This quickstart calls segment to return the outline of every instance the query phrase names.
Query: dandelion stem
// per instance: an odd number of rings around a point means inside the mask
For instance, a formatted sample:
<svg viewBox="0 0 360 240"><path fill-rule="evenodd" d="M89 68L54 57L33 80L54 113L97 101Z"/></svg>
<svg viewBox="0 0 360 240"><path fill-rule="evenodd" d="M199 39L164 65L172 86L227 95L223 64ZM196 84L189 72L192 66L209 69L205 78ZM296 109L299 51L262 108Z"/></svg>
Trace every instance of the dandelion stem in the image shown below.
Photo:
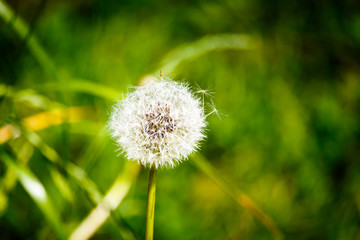
<svg viewBox="0 0 360 240"><path fill-rule="evenodd" d="M155 166L152 166L150 172L148 190L147 209L146 221L145 240L153 240L154 218L155 203L156 187L156 170Z"/></svg>

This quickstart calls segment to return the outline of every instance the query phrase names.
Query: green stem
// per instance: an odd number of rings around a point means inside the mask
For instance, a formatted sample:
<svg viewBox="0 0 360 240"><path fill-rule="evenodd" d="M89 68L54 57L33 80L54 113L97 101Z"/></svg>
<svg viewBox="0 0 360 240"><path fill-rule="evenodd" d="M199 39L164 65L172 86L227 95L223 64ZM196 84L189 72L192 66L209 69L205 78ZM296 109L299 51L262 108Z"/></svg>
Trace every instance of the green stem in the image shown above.
<svg viewBox="0 0 360 240"><path fill-rule="evenodd" d="M156 187L156 170L154 166L152 166L150 172L148 190L147 210L146 221L145 240L153 240L154 218L155 203Z"/></svg>

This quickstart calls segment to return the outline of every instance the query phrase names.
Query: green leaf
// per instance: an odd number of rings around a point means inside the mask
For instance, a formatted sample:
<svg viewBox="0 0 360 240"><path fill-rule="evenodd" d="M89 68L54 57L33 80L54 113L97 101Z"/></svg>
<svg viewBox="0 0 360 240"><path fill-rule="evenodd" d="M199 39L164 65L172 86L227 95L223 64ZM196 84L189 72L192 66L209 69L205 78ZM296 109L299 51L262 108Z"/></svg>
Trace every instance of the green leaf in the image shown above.
<svg viewBox="0 0 360 240"><path fill-rule="evenodd" d="M232 49L233 50L252 50L258 46L258 42L249 36L241 34L220 34L218 35L214 35L206 36L195 42L178 47L173 50L166 55L162 61L162 68L166 73L170 73L174 71L179 64L186 61L192 60L211 51Z"/></svg>
<svg viewBox="0 0 360 240"><path fill-rule="evenodd" d="M91 95L100 97L105 99L109 99L111 100L121 98L122 94L122 93L110 87L95 83L82 79L67 79L60 82L56 82L50 83L36 87L39 89L59 91L70 92L77 92L91 94Z"/></svg>
<svg viewBox="0 0 360 240"><path fill-rule="evenodd" d="M41 182L37 178L29 169L19 165L18 163L14 161L6 154L2 154L2 158L5 163L8 167L13 169L16 173L21 184L25 190L30 196L42 212L47 220L51 225L57 234L60 239L66 239L67 234L65 228L62 223L57 211L56 212L54 208L50 198Z"/></svg>
<svg viewBox="0 0 360 240"><path fill-rule="evenodd" d="M22 129L22 132L27 139L37 148L38 148L43 155L49 160L53 163L64 168L64 169L78 184L81 187L87 192L93 202L97 204L102 199L102 195L97 186L92 180L88 178L86 172L80 167L70 162L65 164L58 153L41 139L39 135L34 132L27 131Z"/></svg>
<svg viewBox="0 0 360 240"><path fill-rule="evenodd" d="M50 173L53 180L57 188L60 192L69 202L74 203L74 197L71 189L67 181L59 171L52 167L50 170Z"/></svg>

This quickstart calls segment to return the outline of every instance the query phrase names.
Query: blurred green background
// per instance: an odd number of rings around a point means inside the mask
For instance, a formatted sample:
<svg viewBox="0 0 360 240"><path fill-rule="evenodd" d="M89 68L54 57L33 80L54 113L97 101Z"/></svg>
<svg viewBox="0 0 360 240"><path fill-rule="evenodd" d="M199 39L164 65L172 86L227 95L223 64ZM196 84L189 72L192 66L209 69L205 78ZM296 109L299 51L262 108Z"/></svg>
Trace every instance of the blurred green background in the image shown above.
<svg viewBox="0 0 360 240"><path fill-rule="evenodd" d="M119 190L111 193L109 199L121 199L98 230L87 226L87 232L95 232L91 239L143 239L144 234L148 176L149 169L138 169L119 154L106 129L106 123L113 103L148 74L157 74L162 67L165 75L212 92L214 103L220 113L221 120L214 115L208 117L208 138L202 145L199 154L173 169L161 169L158 173L154 239L281 239L282 234L285 239L360 239L360 61L360 2L355 0L333 1L268 1L264 0L184 1L111 1L0 0L0 239L67 239L96 206L107 206L102 200L110 188ZM259 215L255 209L238 199L245 192L264 213ZM273 223L267 226L265 214Z"/></svg>

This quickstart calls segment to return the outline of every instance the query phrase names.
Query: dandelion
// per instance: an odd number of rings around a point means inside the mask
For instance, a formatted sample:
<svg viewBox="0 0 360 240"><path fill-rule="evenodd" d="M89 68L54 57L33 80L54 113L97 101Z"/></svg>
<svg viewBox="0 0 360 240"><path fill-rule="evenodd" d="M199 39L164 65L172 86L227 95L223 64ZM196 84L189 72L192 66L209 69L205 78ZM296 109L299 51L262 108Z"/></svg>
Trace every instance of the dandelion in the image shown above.
<svg viewBox="0 0 360 240"><path fill-rule="evenodd" d="M114 106L109 125L112 131L112 135L128 159L137 161L143 165L157 168L163 166L173 166L185 159L191 153L199 148L199 143L204 137L204 128L206 124L201 100L193 95L185 84L178 83L170 80L161 80L147 83L146 85L134 88L135 90Z"/></svg>
<svg viewBox="0 0 360 240"><path fill-rule="evenodd" d="M174 166L178 163L187 158L188 155L198 149L200 141L204 139L204 129L206 125L204 110L204 99L206 92L200 92L203 98L199 99L192 94L187 85L168 80L163 80L162 71L160 73L160 81L148 81L142 86L138 87L132 92L114 106L109 125L112 132L112 136L115 140L128 159L136 161L143 165L151 167L149 178L145 236L145 240L153 240L153 232L155 203L156 183L156 168L164 166Z"/></svg>

